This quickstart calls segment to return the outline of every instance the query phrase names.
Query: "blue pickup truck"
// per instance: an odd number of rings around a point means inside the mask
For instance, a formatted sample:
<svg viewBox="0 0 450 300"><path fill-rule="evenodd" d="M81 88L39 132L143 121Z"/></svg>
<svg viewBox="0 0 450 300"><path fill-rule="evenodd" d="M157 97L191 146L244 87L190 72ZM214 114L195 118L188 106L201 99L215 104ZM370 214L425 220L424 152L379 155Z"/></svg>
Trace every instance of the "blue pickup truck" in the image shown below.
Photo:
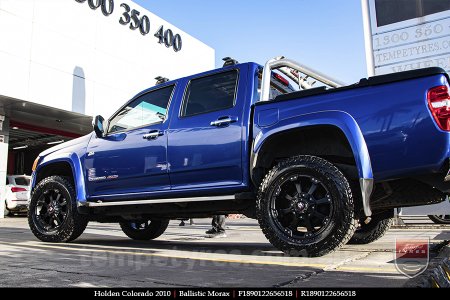
<svg viewBox="0 0 450 300"><path fill-rule="evenodd" d="M258 220L264 234L275 247L291 256L322 256L348 243L369 243L383 235L390 226L394 208L442 202L449 191L450 108L449 77L441 68L431 68L362 79L354 85L344 85L295 61L280 57L271 60L263 67L255 63L239 63L228 58L223 68L171 81L159 80L158 84L136 95L107 120L100 116L94 117L92 133L49 149L39 155L33 167L29 220L30 229L38 239L48 242L69 242L80 236L90 221L120 223L122 229L131 239L150 240L162 235L171 219L209 217L213 215L239 213Z"/></svg>

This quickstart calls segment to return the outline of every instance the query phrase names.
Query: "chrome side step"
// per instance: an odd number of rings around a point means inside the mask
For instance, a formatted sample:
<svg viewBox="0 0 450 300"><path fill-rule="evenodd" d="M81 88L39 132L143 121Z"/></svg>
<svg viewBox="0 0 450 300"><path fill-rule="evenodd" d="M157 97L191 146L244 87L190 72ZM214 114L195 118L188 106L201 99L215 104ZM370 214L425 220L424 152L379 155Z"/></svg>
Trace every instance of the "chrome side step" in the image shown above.
<svg viewBox="0 0 450 300"><path fill-rule="evenodd" d="M121 201L101 202L103 201L90 202L86 202L86 207L97 207L120 206L138 205L151 204L175 203L199 202L214 201L235 200L235 195L227 195L225 196L198 197L180 198L153 199L147 200L139 200Z"/></svg>

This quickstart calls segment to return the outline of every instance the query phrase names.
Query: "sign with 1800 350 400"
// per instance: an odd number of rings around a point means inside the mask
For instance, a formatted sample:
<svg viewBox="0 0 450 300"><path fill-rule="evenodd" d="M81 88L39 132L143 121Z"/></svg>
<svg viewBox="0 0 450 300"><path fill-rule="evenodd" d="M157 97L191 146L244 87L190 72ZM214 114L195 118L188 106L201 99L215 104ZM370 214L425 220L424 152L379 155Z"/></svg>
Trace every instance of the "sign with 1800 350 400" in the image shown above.
<svg viewBox="0 0 450 300"><path fill-rule="evenodd" d="M143 36L147 36L151 31L151 23L150 18L146 15L141 15L141 12L124 3L117 4L121 11L121 15L117 22L122 25L127 26L134 31L138 30ZM159 44L165 45L168 48L172 48L176 53L182 50L182 39L180 35L175 33L170 29L165 29L162 24L154 33L154 37L156 37ZM104 16L108 17L114 13L116 8L116 4L115 0L74 0L79 3L85 3L93 10L100 9Z"/></svg>

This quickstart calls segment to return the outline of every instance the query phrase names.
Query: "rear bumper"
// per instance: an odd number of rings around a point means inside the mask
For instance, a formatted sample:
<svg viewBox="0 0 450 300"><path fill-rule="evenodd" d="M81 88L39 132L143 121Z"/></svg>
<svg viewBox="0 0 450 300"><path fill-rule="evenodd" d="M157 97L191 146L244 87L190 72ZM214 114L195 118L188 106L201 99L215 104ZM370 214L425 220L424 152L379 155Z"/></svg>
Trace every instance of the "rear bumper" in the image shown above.
<svg viewBox="0 0 450 300"><path fill-rule="evenodd" d="M6 203L7 209L11 211L27 211L28 209L28 201L26 200L7 200Z"/></svg>

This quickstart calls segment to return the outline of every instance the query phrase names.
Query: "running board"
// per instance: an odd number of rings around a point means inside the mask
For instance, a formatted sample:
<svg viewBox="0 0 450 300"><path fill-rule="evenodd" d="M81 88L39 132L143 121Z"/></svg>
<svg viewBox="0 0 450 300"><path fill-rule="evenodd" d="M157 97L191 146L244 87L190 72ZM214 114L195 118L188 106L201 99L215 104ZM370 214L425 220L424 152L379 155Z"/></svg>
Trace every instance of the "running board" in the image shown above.
<svg viewBox="0 0 450 300"><path fill-rule="evenodd" d="M153 204L176 203L199 202L216 201L235 200L235 195L229 195L225 196L200 197L178 198L171 198L159 199L141 200L119 201L104 202L100 201L92 202L86 202L85 206L90 207L97 207L120 206L138 205Z"/></svg>

